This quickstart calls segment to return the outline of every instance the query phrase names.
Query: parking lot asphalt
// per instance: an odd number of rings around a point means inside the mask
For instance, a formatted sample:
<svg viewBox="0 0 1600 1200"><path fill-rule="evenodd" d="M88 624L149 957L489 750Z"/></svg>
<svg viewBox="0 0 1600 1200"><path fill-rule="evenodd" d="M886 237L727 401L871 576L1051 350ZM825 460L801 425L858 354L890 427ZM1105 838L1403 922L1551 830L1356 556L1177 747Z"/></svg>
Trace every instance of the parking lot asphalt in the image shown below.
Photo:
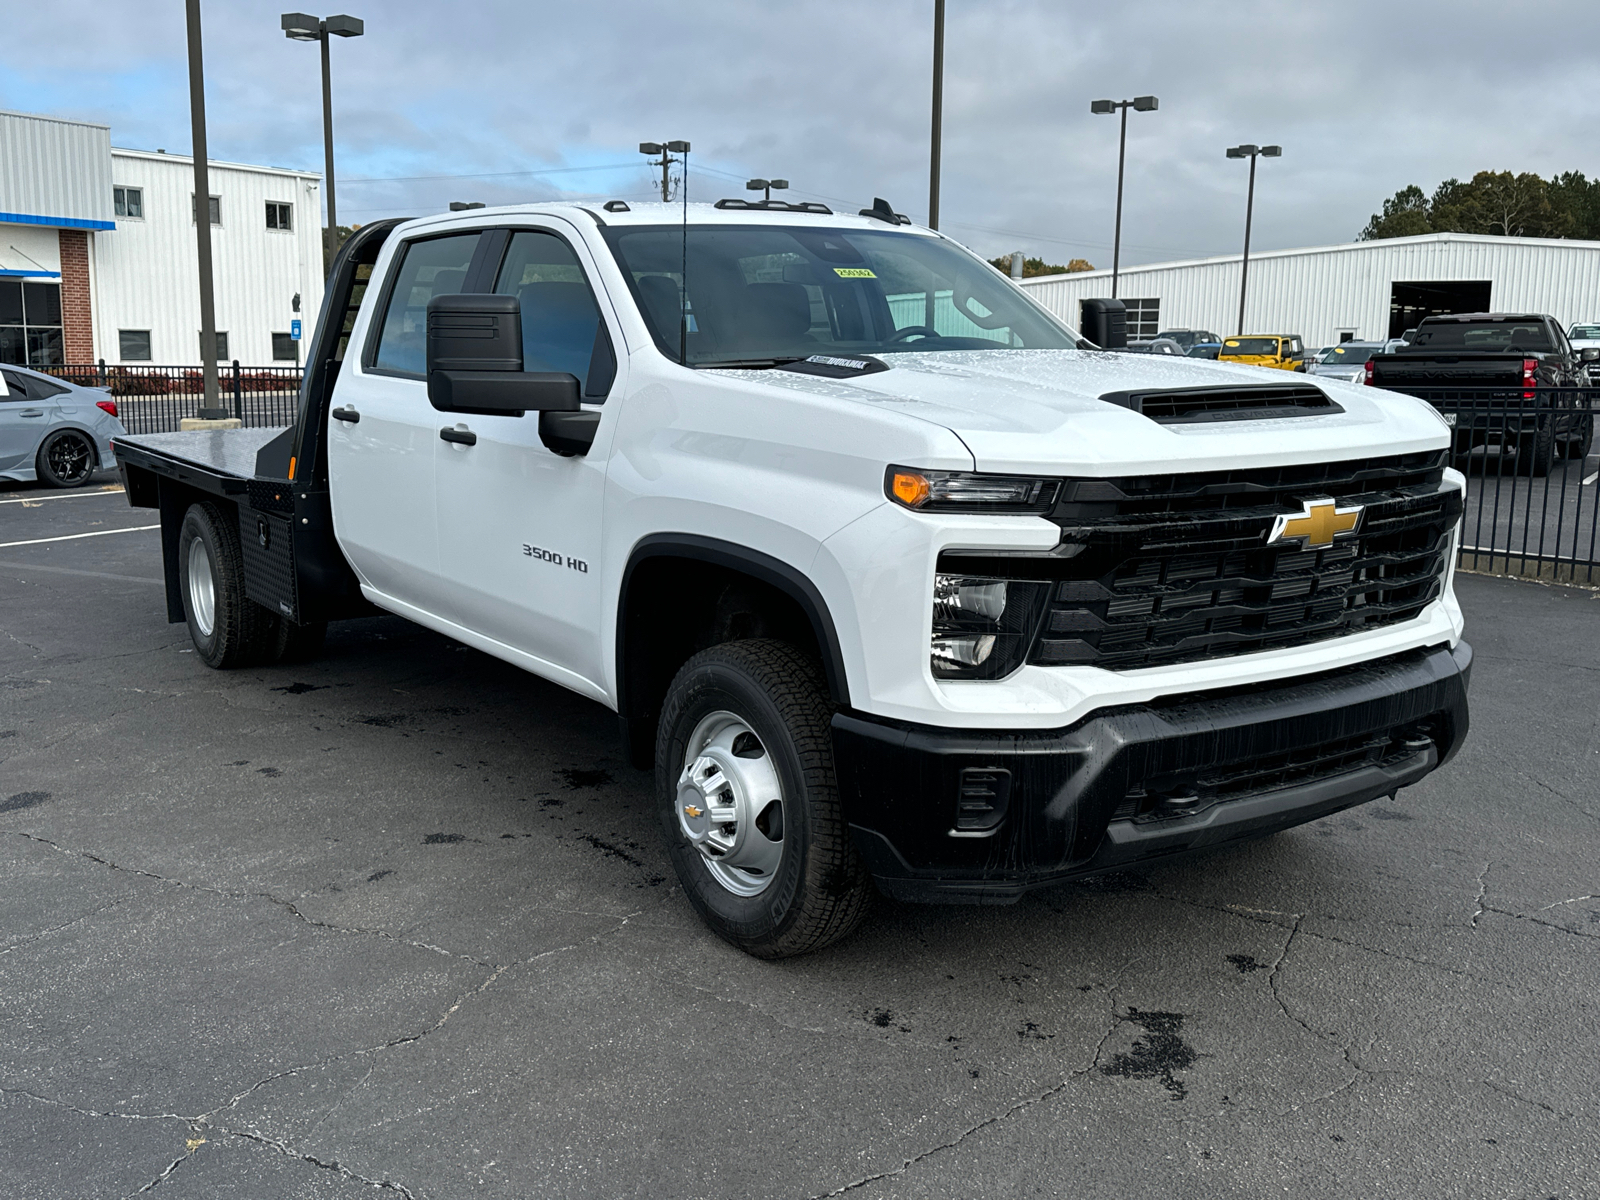
<svg viewBox="0 0 1600 1200"><path fill-rule="evenodd" d="M114 492L55 493L0 487L0 1195L22 1198L174 1197L678 1197L1595 1197L1600 1183L1600 593L1473 576L1457 579L1475 649L1473 732L1458 760L1415 789L1246 847L1038 893L1007 909L879 905L862 931L828 952L779 963L753 961L704 931L676 886L656 830L648 776L626 766L609 712L476 652L391 617L335 625L324 657L306 665L217 673L196 661L183 626L165 623L157 531L115 532L155 523Z"/></svg>

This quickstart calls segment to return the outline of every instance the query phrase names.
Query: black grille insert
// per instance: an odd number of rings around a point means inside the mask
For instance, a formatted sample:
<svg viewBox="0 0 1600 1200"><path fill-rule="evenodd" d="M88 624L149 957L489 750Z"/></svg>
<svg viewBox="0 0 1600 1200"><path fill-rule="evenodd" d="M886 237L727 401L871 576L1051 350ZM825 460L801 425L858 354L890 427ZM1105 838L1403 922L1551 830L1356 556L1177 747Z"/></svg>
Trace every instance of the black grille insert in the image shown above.
<svg viewBox="0 0 1600 1200"><path fill-rule="evenodd" d="M1463 509L1460 491L1443 485L1443 451L1362 461L1208 473L1066 481L1051 517L1062 526L1062 545L1043 557L941 555L940 571L1053 581L1026 661L1040 665L1090 665L1113 669L1137 669L1300 645L1410 620L1441 595L1453 530ZM1364 507L1358 530L1321 548L1265 543L1278 515L1301 512L1306 500L1331 499Z"/></svg>
<svg viewBox="0 0 1600 1200"><path fill-rule="evenodd" d="M1289 384L1111 392L1101 395L1100 400L1134 410L1156 422L1166 424L1236 420L1256 420L1325 415L1342 412L1342 408L1317 387L1307 384Z"/></svg>

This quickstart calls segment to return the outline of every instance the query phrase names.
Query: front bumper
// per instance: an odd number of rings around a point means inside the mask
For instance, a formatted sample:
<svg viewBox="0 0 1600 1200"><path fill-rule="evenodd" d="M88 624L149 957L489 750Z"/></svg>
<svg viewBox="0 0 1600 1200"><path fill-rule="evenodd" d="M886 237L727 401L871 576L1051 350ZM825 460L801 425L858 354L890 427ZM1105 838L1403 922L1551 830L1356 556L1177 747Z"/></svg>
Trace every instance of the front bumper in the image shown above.
<svg viewBox="0 0 1600 1200"><path fill-rule="evenodd" d="M1061 730L1016 732L949 730L840 713L832 721L840 793L857 847L882 890L898 899L938 902L1008 903L1034 887L1289 828L1412 785L1453 756L1468 730L1467 688L1473 652L1464 642L1407 653L1308 678L1175 697L1105 710Z"/></svg>

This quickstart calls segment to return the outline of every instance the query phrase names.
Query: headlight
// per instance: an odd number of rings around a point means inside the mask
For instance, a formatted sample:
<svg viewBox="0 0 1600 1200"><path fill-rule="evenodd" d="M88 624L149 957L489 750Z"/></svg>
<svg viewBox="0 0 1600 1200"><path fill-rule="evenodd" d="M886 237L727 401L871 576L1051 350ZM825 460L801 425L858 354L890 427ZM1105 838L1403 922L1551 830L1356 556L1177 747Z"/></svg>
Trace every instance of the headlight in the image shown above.
<svg viewBox="0 0 1600 1200"><path fill-rule="evenodd" d="M937 678L996 679L1008 674L1021 664L1038 623L1041 604L1049 585L1045 582L940 574L935 576L932 608L931 669Z"/></svg>
<svg viewBox="0 0 1600 1200"><path fill-rule="evenodd" d="M964 472L929 471L891 465L886 471L885 492L890 499L914 511L1044 513L1053 505L1059 486L1058 479Z"/></svg>

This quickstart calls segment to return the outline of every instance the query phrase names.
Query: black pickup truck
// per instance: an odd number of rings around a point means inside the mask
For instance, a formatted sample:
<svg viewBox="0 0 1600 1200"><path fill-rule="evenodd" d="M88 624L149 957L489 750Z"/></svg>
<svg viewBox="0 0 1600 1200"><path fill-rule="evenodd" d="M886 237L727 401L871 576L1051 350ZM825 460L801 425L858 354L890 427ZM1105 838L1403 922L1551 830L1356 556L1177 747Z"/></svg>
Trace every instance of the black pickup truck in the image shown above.
<svg viewBox="0 0 1600 1200"><path fill-rule="evenodd" d="M1590 451L1594 419L1588 407L1589 364L1600 360L1600 349L1574 350L1558 322L1548 315L1495 313L1437 316L1424 319L1409 342L1391 353L1374 355L1367 365L1366 384L1413 395L1432 404L1455 429L1454 451L1463 457L1477 446L1496 442L1503 452L1515 448L1519 473L1546 475L1558 455L1581 461Z"/></svg>

